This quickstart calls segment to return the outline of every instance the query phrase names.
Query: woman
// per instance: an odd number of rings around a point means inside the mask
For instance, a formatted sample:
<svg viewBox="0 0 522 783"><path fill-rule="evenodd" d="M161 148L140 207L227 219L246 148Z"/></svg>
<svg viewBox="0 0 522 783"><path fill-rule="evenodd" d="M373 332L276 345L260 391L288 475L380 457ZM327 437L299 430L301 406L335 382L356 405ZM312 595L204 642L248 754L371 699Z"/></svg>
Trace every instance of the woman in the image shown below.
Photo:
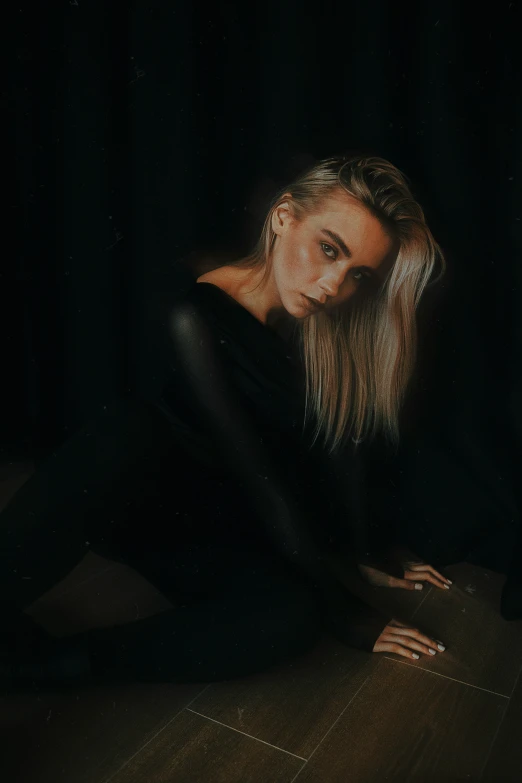
<svg viewBox="0 0 522 783"><path fill-rule="evenodd" d="M325 626L346 644L372 652L394 652L409 658L445 649L420 631L389 618L363 603L342 586L330 569L325 546L331 524L348 528L350 503L336 471L350 445L381 431L396 442L398 413L413 367L415 348L415 308L441 254L401 173L390 163L374 156L321 160L273 199L257 246L251 256L202 274L185 294L172 303L165 327L166 349L172 377L157 400L117 400L50 457L16 495L1 516L1 576L8 628L4 635L4 681L13 689L35 681L49 684L127 680L211 681L246 675L311 649ZM132 565L179 605L175 609L129 624L55 640L34 626L22 611L77 564L87 547ZM362 539L353 528L353 559L370 580L380 575L364 558ZM408 579L430 579L441 587L448 581L428 565L412 563Z"/></svg>

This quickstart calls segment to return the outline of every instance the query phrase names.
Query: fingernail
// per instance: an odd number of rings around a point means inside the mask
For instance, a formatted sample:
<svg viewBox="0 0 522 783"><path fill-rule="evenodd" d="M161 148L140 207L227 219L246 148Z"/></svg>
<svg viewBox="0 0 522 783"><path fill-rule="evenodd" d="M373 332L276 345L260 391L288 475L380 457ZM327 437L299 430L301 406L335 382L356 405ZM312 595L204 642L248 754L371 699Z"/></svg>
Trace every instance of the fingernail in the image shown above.
<svg viewBox="0 0 522 783"><path fill-rule="evenodd" d="M441 644L439 644L437 645L440 650L443 651L447 648Z"/></svg>
<svg viewBox="0 0 522 783"><path fill-rule="evenodd" d="M447 581L449 584L453 584L453 582L451 580L447 579Z"/></svg>
<svg viewBox="0 0 522 783"><path fill-rule="evenodd" d="M417 590L421 590L423 589L423 585L420 583L415 583L415 589Z"/></svg>
<svg viewBox="0 0 522 783"><path fill-rule="evenodd" d="M448 585L444 584L444 588L449 590L450 589Z"/></svg>
<svg viewBox="0 0 522 783"><path fill-rule="evenodd" d="M429 650L430 654L435 655L436 653L436 651L431 648L429 648Z"/></svg>
<svg viewBox="0 0 522 783"><path fill-rule="evenodd" d="M418 659L419 657L419 655L415 653L413 653L412 656L413 658Z"/></svg>

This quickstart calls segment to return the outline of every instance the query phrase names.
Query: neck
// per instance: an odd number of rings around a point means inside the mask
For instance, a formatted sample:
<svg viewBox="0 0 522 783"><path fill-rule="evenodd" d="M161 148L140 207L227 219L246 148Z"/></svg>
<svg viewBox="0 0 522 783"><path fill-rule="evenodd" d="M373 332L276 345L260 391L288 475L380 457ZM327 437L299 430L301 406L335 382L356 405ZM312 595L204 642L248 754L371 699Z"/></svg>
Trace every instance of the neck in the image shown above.
<svg viewBox="0 0 522 783"><path fill-rule="evenodd" d="M235 295L252 313L262 323L277 330L286 328L289 320L294 321L282 305L273 276L273 270L263 279L265 269L245 269L236 267L237 279L235 285Z"/></svg>

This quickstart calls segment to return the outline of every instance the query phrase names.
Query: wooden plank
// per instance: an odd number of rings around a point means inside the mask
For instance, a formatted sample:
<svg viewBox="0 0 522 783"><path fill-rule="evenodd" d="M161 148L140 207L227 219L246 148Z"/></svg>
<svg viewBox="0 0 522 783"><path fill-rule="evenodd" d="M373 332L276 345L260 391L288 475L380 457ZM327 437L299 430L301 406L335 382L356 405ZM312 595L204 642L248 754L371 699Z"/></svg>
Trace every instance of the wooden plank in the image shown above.
<svg viewBox="0 0 522 783"><path fill-rule="evenodd" d="M66 694L49 693L13 696L2 699L0 707L0 733L2 737L2 752L0 756L0 780L12 783L103 783L173 719L203 688L203 684L135 684L137 685L74 689Z"/></svg>
<svg viewBox="0 0 522 783"><path fill-rule="evenodd" d="M272 668L265 672L239 680L213 684L191 705L195 711L236 729L302 757L308 756L341 713L361 685L378 664L378 656L350 649L331 639L325 638L315 649L306 655Z"/></svg>
<svg viewBox="0 0 522 783"><path fill-rule="evenodd" d="M433 657L423 656L417 661L411 661L412 665L442 674L462 682L507 696L511 695L522 661L522 623L505 621L499 613L500 595L505 576L467 563L460 563L445 569L445 573L454 583L450 590L432 589L414 616L414 623L428 635L443 641L447 649ZM405 660L396 655L386 654L392 660Z"/></svg>
<svg viewBox="0 0 522 783"><path fill-rule="evenodd" d="M24 783L71 782L100 783L113 773L150 738L201 692L203 685L137 684L138 685L75 690L66 694L51 693L14 695L3 699L0 709L0 732L3 740L0 758L0 779ZM26 611L55 636L64 636L96 627L104 627L133 621L170 608L173 604L133 569L88 552L86 556L65 578L39 599ZM0 498L4 505L31 473L6 475L2 484Z"/></svg>
<svg viewBox="0 0 522 783"><path fill-rule="evenodd" d="M481 779L481 783L519 783L522 779L522 672L521 672L516 686L492 749Z"/></svg>
<svg viewBox="0 0 522 783"><path fill-rule="evenodd" d="M375 781L418 781L424 783L440 783L444 781L477 781L490 747L507 705L506 698L420 670L408 664L381 659L378 670L361 689L295 779L296 783L369 783Z"/></svg>
<svg viewBox="0 0 522 783"><path fill-rule="evenodd" d="M217 723L188 710L184 710L115 776L111 778L110 783L143 783L147 781L170 781L174 783L267 783L289 783L303 765L304 760Z"/></svg>

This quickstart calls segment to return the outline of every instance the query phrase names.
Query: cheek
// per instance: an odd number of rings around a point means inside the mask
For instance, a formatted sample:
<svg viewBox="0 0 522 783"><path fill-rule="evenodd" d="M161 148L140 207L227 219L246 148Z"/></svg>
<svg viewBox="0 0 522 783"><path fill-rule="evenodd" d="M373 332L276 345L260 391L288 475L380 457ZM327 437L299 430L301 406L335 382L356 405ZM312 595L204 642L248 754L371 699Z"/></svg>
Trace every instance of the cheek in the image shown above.
<svg viewBox="0 0 522 783"><path fill-rule="evenodd" d="M294 281L299 284L311 280L314 275L314 264L308 248L293 244L285 255L284 266L285 277L290 281Z"/></svg>
<svg viewBox="0 0 522 783"><path fill-rule="evenodd" d="M312 266L312 262L309 250L306 246L297 244L293 250L291 263L294 271L301 272L310 270Z"/></svg>

